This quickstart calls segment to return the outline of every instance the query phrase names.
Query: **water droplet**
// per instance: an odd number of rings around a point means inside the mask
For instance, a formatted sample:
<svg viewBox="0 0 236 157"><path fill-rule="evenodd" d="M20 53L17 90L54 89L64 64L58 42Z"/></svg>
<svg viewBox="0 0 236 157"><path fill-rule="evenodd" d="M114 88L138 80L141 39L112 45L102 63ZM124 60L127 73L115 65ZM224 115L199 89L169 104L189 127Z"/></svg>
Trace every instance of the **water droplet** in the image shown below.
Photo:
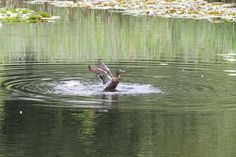
<svg viewBox="0 0 236 157"><path fill-rule="evenodd" d="M106 95L118 95L116 94L123 95L129 95L146 94L157 93L161 93L161 90L149 84L142 84L124 83L120 83L118 87L116 92L105 92L103 91L104 87L104 85L98 83L79 81L65 81L60 83L59 83L53 88L56 90L51 91L51 92L59 94L83 96L88 96L105 94Z"/></svg>
<svg viewBox="0 0 236 157"><path fill-rule="evenodd" d="M227 75L232 76L236 76L236 74L234 73L230 73Z"/></svg>
<svg viewBox="0 0 236 157"><path fill-rule="evenodd" d="M161 66L167 66L169 64L165 63L160 63Z"/></svg>

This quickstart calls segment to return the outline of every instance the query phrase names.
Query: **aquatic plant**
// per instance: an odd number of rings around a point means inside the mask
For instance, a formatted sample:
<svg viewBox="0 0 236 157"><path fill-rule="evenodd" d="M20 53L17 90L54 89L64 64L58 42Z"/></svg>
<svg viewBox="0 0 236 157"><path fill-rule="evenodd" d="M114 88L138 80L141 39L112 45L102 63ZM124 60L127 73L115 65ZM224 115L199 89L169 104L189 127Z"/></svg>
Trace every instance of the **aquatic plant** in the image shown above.
<svg viewBox="0 0 236 157"><path fill-rule="evenodd" d="M46 2L52 5L59 7L81 7L91 9L115 10L125 14L136 16L143 15L149 16L153 16L177 18L185 18L202 19L206 19L212 22L236 22L236 12L235 5L233 4L220 3L218 2L210 3L204 0L139 0L135 1L127 0L105 0L85 1L87 0L75 2L71 1L54 1L44 0L42 1L34 0L26 3L35 4L42 3Z"/></svg>
<svg viewBox="0 0 236 157"><path fill-rule="evenodd" d="M40 11L41 12L37 12L30 9L22 8L10 9L4 8L0 8L0 21L3 22L11 23L14 22L27 22L31 23L44 22L52 22L59 17L51 16L48 13Z"/></svg>
<svg viewBox="0 0 236 157"><path fill-rule="evenodd" d="M49 18L50 17L49 13L41 11L39 11L38 14L45 18Z"/></svg>

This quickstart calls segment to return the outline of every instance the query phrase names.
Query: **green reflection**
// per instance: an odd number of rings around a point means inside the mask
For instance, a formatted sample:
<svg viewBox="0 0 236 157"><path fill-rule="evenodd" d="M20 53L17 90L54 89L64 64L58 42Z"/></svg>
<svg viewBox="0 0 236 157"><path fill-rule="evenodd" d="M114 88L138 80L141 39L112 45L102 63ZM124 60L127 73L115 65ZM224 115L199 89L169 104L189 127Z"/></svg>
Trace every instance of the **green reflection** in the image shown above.
<svg viewBox="0 0 236 157"><path fill-rule="evenodd" d="M39 106L34 100L17 99L2 101L3 92L0 87L0 109L5 108L0 113L0 151L3 156L19 156L30 157L44 156L57 157L61 156L128 157L171 157L175 156L188 157L234 157L236 153L235 97L235 78L228 76L224 70L236 70L234 65L226 67L216 64L209 65L203 64L171 64L164 66L151 64L129 63L122 65L113 62L113 67L130 67L130 72L124 77L126 82L145 84L146 83L165 88L164 94L142 96L119 96L114 103L108 103L111 109L106 112L97 113L95 109L70 108L70 104L63 104L67 109L56 105L51 108L46 105ZM55 8L54 12L63 15L62 20L54 24L27 25L23 24L11 25L3 25L0 31L0 45L1 49L0 62L37 62L46 61L53 63L59 60L79 61L100 58L111 60L122 59L126 60L143 59L181 61L197 61L210 62L216 60L216 54L227 53L235 49L235 24L210 24L205 21L200 21L122 16L118 14L101 11L91 11L80 9L61 9ZM25 68L18 65L4 67L9 81L20 83L21 77L39 80L47 78L58 78L62 79L72 77L76 69L79 74L86 78L87 66L73 66L57 65L43 66L29 64ZM3 80L2 67L0 63L0 84ZM16 90L9 94L9 98L13 94L17 95ZM97 97L92 100L102 102ZM46 96L44 104L53 102L47 102ZM79 101L81 97L75 96ZM24 86L26 91L28 86Z"/></svg>
<svg viewBox="0 0 236 157"><path fill-rule="evenodd" d="M88 110L86 110L81 113L75 113L72 115L75 120L80 121L81 125L79 127L78 132L79 136L79 140L83 142L84 144L89 145L94 141L92 141L95 131L96 122L95 124L96 117L96 113L95 115L94 111Z"/></svg>
<svg viewBox="0 0 236 157"><path fill-rule="evenodd" d="M113 113L108 116L103 122L99 123L101 128L111 128L107 131L100 132L101 136L96 142L101 145L106 144L98 156L109 154L113 156L130 156L151 157L155 156L166 157L178 156L189 157L189 156L194 157L206 156L210 157L233 156L236 151L234 147L236 144L235 139L236 137L234 120L236 115L234 111L216 112L183 112L159 111L136 111ZM105 148L109 146L109 150Z"/></svg>
<svg viewBox="0 0 236 157"><path fill-rule="evenodd" d="M52 109L36 107L33 107L29 104L22 101L6 101L4 109L5 116L1 117L0 134L1 139L4 140L4 144L0 146L0 151L4 154L9 154L9 156L14 156L17 154L20 156L73 156L80 154L81 156L88 155L92 153L92 147L95 131L95 124L96 114L92 111L86 110L79 112L75 111L71 112L67 110L61 109ZM18 113L22 110L22 114Z"/></svg>
<svg viewBox="0 0 236 157"><path fill-rule="evenodd" d="M0 137L3 141L5 139L1 137L2 125L5 114L4 111L3 107L4 109L3 94L2 87L1 87L3 80L3 75L2 77L3 73L3 66L4 65L0 64ZM1 153L5 151L5 147L0 146L0 151Z"/></svg>
<svg viewBox="0 0 236 157"><path fill-rule="evenodd" d="M2 117L3 111L2 113L3 105L3 92L1 88L2 83L3 81L3 76L2 75L3 71L2 73L3 69L3 65L1 63L0 66L0 117Z"/></svg>
<svg viewBox="0 0 236 157"><path fill-rule="evenodd" d="M62 16L62 19L53 24L25 24L3 25L0 34L0 44L2 52L0 60L2 62L17 61L28 62L26 61L39 62L47 61L51 62L64 61L72 61L91 60L101 58L108 60L116 60L120 59L127 60L163 60L192 62L215 62L217 59L217 54L225 54L234 52L236 48L236 33L235 24L231 23L217 24L211 24L204 20L176 19L165 19L153 17L135 17L122 15L118 13L113 13L105 11L80 9L78 8L53 8L53 14ZM51 11L49 5L47 10Z"/></svg>

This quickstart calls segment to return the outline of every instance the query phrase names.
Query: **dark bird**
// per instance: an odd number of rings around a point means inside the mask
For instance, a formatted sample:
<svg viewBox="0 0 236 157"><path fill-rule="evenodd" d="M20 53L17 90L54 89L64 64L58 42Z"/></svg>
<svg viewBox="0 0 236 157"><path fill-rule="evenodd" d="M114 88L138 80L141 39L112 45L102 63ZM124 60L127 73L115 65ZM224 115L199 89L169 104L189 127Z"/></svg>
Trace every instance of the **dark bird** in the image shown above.
<svg viewBox="0 0 236 157"><path fill-rule="evenodd" d="M102 83L106 85L104 91L116 91L116 88L119 83L121 79L120 73L125 71L120 70L120 69L116 71L116 76L113 76L109 68L102 62L100 64L96 66L94 65L89 65L88 67L89 71L93 72L93 73L97 74L97 75L102 82Z"/></svg>

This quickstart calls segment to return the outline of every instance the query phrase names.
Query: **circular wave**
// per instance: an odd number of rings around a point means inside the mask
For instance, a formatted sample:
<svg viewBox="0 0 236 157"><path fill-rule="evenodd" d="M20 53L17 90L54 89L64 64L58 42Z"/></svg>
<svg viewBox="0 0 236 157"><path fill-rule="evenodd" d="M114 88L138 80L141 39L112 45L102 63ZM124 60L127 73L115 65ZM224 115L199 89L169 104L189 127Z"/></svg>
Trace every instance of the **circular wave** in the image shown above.
<svg viewBox="0 0 236 157"><path fill-rule="evenodd" d="M1 76L0 81L1 85L0 90L0 99L5 100L20 100L16 103L25 103L33 105L49 105L55 107L61 106L64 107L107 108L111 107L111 103L119 102L121 108L146 108L169 107L185 107L196 108L222 106L228 103L229 109L235 101L235 96L231 94L235 91L234 85L235 79L234 74L236 69L232 67L217 67L209 65L176 64L165 66L159 66L153 65L148 67L138 64L134 66L133 63L129 65L129 71L123 75L124 80L118 86L116 92L103 92L104 87L93 74L89 73L87 69L87 64L83 65L23 65L11 65L2 67L0 74ZM126 68L120 65L122 70ZM140 75L142 77L136 77Z"/></svg>
<svg viewBox="0 0 236 157"><path fill-rule="evenodd" d="M54 78L37 76L25 78L20 75L20 76L5 80L2 85L6 94L5 100L20 100L37 102L41 104L51 105L56 104L57 108L60 104L64 107L66 104L66 107L84 107L99 108L103 107L104 102L119 102L117 96L127 95L132 96L136 96L141 94L145 94L160 93L161 91L160 89L149 84L124 83L120 83L117 88L117 91L113 92L103 92L104 86L98 82L86 81L79 77L62 78L60 77Z"/></svg>

